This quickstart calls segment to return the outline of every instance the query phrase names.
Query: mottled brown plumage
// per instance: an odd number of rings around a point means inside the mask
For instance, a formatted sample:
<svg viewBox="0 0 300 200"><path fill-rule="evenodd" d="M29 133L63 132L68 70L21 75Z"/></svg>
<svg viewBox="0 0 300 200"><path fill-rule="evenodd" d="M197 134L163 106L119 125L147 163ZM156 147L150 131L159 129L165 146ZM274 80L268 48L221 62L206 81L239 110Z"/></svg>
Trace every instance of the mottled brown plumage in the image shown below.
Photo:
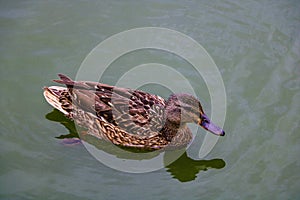
<svg viewBox="0 0 300 200"><path fill-rule="evenodd" d="M62 112L68 117L74 120L78 125L88 129L88 134L92 135L100 139L109 141L117 145L153 150L167 147L174 148L185 147L192 139L192 133L186 125L188 123L195 123L201 126L217 135L225 135L224 131L218 127L212 124L204 113L200 103L195 97L187 94L172 94L167 101L156 95L150 94L142 91L116 87L100 83L85 81L74 81L65 75L59 74L60 80L53 80L68 87L53 86L44 88L44 95L47 102L55 108Z"/></svg>

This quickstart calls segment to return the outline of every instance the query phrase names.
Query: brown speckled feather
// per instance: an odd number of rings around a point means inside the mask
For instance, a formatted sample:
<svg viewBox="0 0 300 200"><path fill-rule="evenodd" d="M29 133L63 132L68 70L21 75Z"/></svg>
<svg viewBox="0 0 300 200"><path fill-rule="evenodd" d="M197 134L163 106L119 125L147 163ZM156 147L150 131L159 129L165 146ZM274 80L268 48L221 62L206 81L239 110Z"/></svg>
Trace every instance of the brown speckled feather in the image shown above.
<svg viewBox="0 0 300 200"><path fill-rule="evenodd" d="M75 82L63 75L60 75L61 80L54 80L59 83L66 84L69 88L73 103L82 109L82 110L90 112L94 114L98 117L102 117L108 122L129 133L145 137L152 137L160 133L165 120L164 114L165 100L159 96L136 90L115 87L100 83L91 82L85 81Z"/></svg>

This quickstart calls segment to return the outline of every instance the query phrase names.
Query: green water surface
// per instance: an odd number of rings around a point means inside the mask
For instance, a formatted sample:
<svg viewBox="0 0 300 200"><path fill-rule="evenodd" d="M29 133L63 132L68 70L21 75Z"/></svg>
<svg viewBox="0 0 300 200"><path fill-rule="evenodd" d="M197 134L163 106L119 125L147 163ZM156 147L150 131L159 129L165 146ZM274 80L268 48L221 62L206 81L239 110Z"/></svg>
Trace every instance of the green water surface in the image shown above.
<svg viewBox="0 0 300 200"><path fill-rule="evenodd" d="M0 1L0 109L0 144L1 156L0 179L0 199L187 199L300 199L300 132L299 107L300 97L300 2L291 0L281 1L241 1L235 0L215 1L49 1ZM152 172L139 174L127 173L111 169L91 156L81 144L67 145L57 137L75 132L71 122L55 111L44 101L42 94L42 86L54 84L50 80L57 78L56 73L64 73L74 78L81 63L89 52L99 43L114 34L133 28L150 26L167 28L179 31L193 38L205 48L213 58L221 73L227 93L227 113L224 128L226 136L221 139L207 157L201 160L197 156L197 148L191 148L178 160L162 169ZM177 69L189 79L198 92L199 98L203 99L205 110L210 113L209 95L203 81L199 80L190 70L190 65L183 60L171 54L152 51L142 51L129 54L113 63L102 81L113 84L128 67L150 62L162 63ZM155 86L143 88L166 97L169 91ZM198 142L206 134L204 130L198 130Z"/></svg>

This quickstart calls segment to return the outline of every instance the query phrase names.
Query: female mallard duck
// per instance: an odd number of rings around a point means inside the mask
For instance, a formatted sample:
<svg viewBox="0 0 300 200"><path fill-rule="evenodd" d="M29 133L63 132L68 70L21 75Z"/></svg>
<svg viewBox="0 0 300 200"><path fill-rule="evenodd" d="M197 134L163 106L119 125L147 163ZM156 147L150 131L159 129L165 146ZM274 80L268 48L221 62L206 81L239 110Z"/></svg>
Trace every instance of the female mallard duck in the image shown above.
<svg viewBox="0 0 300 200"><path fill-rule="evenodd" d="M187 146L192 139L192 134L190 130L185 124L194 122L215 135L224 136L225 132L220 128L212 123L203 111L200 102L193 96L186 94L172 94L167 101L158 96L141 91L116 87L100 83L85 81L74 81L65 75L59 74L60 80L53 80L58 83L64 84L68 87L53 86L44 88L44 95L47 102L73 120L80 126L88 129L87 133L103 140L110 141L114 144L126 147L131 147L143 149L154 150L167 147L178 148Z"/></svg>

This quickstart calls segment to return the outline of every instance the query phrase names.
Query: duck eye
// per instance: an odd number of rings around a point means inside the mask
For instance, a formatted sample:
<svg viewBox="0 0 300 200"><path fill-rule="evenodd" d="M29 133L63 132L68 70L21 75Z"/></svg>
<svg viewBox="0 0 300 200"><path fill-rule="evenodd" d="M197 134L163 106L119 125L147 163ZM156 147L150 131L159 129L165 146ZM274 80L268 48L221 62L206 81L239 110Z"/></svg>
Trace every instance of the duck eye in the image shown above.
<svg viewBox="0 0 300 200"><path fill-rule="evenodd" d="M196 110L191 107L187 106L182 106L183 109L188 112L191 113L198 115L197 111L194 111Z"/></svg>
<svg viewBox="0 0 300 200"><path fill-rule="evenodd" d="M187 111L192 111L191 107L186 106L182 106L182 108L183 108Z"/></svg>

